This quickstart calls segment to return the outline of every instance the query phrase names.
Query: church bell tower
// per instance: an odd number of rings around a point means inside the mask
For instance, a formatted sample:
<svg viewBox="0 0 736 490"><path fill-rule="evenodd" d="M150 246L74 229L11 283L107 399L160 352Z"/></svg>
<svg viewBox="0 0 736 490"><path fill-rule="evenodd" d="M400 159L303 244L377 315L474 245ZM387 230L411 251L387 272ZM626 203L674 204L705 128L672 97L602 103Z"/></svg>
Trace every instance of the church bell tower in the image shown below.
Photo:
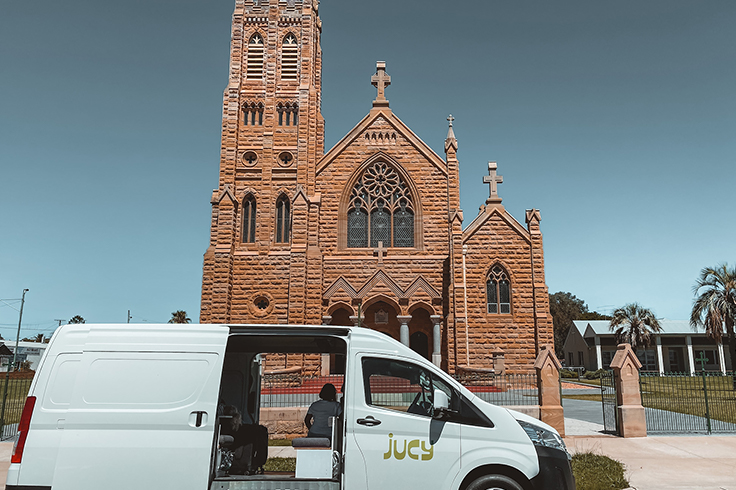
<svg viewBox="0 0 736 490"><path fill-rule="evenodd" d="M324 154L324 120L320 112L321 94L321 21L318 14L319 0L236 0L232 26L231 53L228 85L224 92L219 184L212 196L212 220L210 245L205 253L200 322L206 323L263 321L289 322L289 297L279 298L279 291L288 291L288 285L274 282L263 297L244 298L252 288L247 286L249 277L239 277L239 271L246 271L243 275L263 274L260 279L266 280L273 275L288 279L294 275L293 252L307 251L306 234L292 228L292 221L308 228L310 207L307 197L314 195L316 161ZM234 297L248 308L232 310Z"/></svg>

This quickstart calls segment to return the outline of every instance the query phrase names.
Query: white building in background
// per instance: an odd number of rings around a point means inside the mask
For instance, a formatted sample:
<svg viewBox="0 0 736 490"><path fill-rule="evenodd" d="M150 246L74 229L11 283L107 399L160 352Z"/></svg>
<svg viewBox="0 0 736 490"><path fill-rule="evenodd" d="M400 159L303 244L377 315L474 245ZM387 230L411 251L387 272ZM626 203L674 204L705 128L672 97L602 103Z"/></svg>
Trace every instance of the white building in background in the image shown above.
<svg viewBox="0 0 736 490"><path fill-rule="evenodd" d="M688 321L680 321L663 319L659 321L663 332L653 334L653 343L646 349L638 349L637 354L642 364L642 371L663 372L685 372L694 373L701 370L701 364L696 360L700 358L708 359L704 366L706 371L720 371L724 373L732 369L731 359L723 344L708 338L704 332L692 330ZM582 367L591 371L609 367L617 348L617 344L608 320L575 320L568 333L563 349L567 367Z"/></svg>
<svg viewBox="0 0 736 490"><path fill-rule="evenodd" d="M18 349L17 362L21 362L27 359L30 363L30 369L36 371L42 356L49 344L44 343L21 341L18 344ZM7 372L9 364L12 364L13 358L12 356L4 355L0 357L0 372ZM11 353L15 353L16 342L9 340L0 340L0 344L4 344L9 349Z"/></svg>

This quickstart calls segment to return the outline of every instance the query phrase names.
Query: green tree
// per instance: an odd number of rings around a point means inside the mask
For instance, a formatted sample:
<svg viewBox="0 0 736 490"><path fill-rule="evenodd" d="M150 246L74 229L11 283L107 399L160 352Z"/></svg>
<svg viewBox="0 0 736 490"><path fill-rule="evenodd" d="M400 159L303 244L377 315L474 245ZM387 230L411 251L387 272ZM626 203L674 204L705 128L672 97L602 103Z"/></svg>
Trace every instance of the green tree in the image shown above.
<svg viewBox="0 0 736 490"><path fill-rule="evenodd" d="M82 324L86 323L86 321L82 316L78 315L77 315L73 317L67 322L70 324Z"/></svg>
<svg viewBox="0 0 736 490"><path fill-rule="evenodd" d="M172 312L172 316L168 323L183 324L187 324L191 322L191 319L187 317L186 311L180 310L176 310L178 311Z"/></svg>
<svg viewBox="0 0 736 490"><path fill-rule="evenodd" d="M642 347L648 347L651 343L652 333L660 332L662 329L654 313L650 310L641 306L637 303L631 303L617 309L613 312L609 329L614 332L618 343L629 343L635 353Z"/></svg>
<svg viewBox="0 0 736 490"><path fill-rule="evenodd" d="M584 313L589 311L583 300L576 298L576 296L568 292L557 292L549 296L550 310L553 320L554 343L556 352L560 355L563 351L563 346L569 330L573 321L577 319Z"/></svg>
<svg viewBox="0 0 736 490"><path fill-rule="evenodd" d="M703 268L693 290L696 297L691 311L690 324L693 328L703 327L709 337L718 341L722 341L724 325L728 340L728 347L732 364L736 363L736 339L734 339L734 326L736 322L736 267L729 269L727 264L721 264L714 268ZM733 384L736 390L736 374L735 372Z"/></svg>
<svg viewBox="0 0 736 490"><path fill-rule="evenodd" d="M579 320L611 320L612 316L599 313L597 311L593 311L591 312L587 312L582 314L578 319Z"/></svg>
<svg viewBox="0 0 736 490"><path fill-rule="evenodd" d="M44 343L45 341L45 337L43 333L39 333L34 337L28 337L21 339L22 341Z"/></svg>

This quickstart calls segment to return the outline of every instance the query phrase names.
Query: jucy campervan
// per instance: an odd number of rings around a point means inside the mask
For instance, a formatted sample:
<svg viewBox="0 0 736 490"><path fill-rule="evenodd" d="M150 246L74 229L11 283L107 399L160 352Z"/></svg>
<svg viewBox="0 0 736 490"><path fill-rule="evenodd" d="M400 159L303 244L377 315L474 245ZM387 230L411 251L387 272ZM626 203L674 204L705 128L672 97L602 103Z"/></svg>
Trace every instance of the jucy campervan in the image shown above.
<svg viewBox="0 0 736 490"><path fill-rule="evenodd" d="M328 326L256 325L79 325L62 326L55 332L37 371L19 425L19 432L7 478L6 490L190 489L195 490L381 490L422 488L444 490L575 490L566 448L555 430L536 419L484 402L441 370L405 346L382 333L363 328ZM343 360L342 415L333 421L333 437L326 452L297 450L296 473L233 475L222 471L221 417L223 404L237 407L245 424L259 424L264 355L276 354L308 356L319 354ZM325 454L329 470L320 477L310 470L319 464L319 454Z"/></svg>

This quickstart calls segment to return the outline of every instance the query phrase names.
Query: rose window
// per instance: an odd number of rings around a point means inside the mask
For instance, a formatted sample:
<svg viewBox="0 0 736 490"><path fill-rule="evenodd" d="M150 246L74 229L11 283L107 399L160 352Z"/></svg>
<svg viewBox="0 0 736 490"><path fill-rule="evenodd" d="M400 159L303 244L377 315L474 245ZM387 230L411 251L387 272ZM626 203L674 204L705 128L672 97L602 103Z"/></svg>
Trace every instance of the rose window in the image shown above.
<svg viewBox="0 0 736 490"><path fill-rule="evenodd" d="M409 190L395 169L385 162L377 162L366 169L353 188L348 209L348 235L347 246L351 248L378 247L379 242L383 242L383 247L414 247L414 207Z"/></svg>

